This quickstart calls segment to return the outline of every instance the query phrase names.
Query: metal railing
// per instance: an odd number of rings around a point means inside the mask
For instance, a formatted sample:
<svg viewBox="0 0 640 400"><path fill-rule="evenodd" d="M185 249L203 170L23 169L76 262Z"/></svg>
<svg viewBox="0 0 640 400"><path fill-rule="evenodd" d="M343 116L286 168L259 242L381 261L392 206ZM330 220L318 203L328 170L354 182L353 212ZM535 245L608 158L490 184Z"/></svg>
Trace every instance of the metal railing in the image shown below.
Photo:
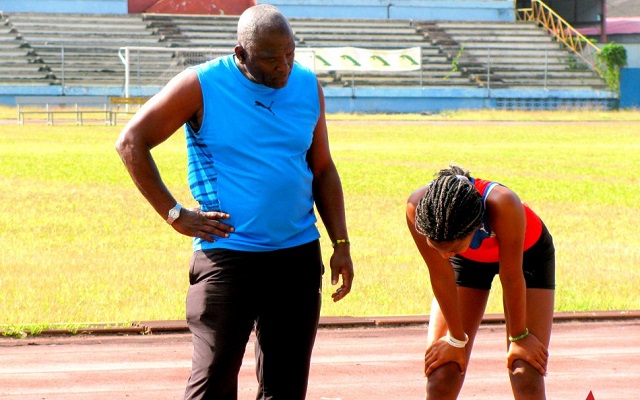
<svg viewBox="0 0 640 400"><path fill-rule="evenodd" d="M492 64L492 52L499 53L501 49L497 49L490 47L486 47L486 62L483 64L486 65L484 74L478 73L476 81L480 86L484 85L485 89L489 90L489 97L491 97L490 92L492 88L492 76L495 77L500 75L499 70L497 73L492 69L496 64ZM541 88L548 90L549 77L548 79L549 71L549 57L548 50L544 50L544 62L543 77L541 81ZM485 82L481 82L480 76L485 76ZM495 70L500 68L497 65ZM477 55L481 54L478 50Z"/></svg>
<svg viewBox="0 0 640 400"><path fill-rule="evenodd" d="M519 9L517 14L519 19L526 21L534 21L539 23L559 41L563 43L603 78L605 69L603 63L596 57L601 50L596 46L544 3L539 0L532 0L532 8Z"/></svg>

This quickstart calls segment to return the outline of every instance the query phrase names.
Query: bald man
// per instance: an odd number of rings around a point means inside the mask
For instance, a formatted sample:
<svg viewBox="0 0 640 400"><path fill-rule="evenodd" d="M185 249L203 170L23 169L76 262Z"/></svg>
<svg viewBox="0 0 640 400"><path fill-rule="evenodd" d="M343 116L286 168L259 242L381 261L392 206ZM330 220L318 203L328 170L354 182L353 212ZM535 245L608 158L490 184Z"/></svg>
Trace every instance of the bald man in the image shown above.
<svg viewBox="0 0 640 400"><path fill-rule="evenodd" d="M316 335L321 304L323 265L315 207L333 244L330 264L332 285L338 286L332 296L333 301L339 301L350 292L354 276L341 181L330 153L322 89L313 72L294 62L295 43L290 23L274 6L262 4L247 9L239 19L236 45L233 53L187 69L175 77L136 114L121 132L115 146L134 183L160 216L177 232L193 238L193 253L190 263L186 315L194 346L191 374L186 388L185 399L237 400L237 380L247 342L253 328L256 336L257 399L288 400L305 399L311 355ZM186 134L189 184L195 205L183 208L163 182L151 153L151 149L163 142L183 126Z"/></svg>

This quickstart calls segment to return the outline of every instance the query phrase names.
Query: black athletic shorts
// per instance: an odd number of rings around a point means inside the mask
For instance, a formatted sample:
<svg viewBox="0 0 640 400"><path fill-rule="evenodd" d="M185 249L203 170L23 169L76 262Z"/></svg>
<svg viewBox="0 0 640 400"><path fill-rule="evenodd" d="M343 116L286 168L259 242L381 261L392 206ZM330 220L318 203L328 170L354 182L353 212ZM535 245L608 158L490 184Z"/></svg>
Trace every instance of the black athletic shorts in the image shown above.
<svg viewBox="0 0 640 400"><path fill-rule="evenodd" d="M552 237L545 225L543 224L541 236L533 246L524 252L523 257L523 270L527 288L555 289L555 250ZM456 282L458 286L480 289L485 290L490 290L493 279L499 272L499 263L485 263L473 261L457 255L449 259L454 269L455 273Z"/></svg>

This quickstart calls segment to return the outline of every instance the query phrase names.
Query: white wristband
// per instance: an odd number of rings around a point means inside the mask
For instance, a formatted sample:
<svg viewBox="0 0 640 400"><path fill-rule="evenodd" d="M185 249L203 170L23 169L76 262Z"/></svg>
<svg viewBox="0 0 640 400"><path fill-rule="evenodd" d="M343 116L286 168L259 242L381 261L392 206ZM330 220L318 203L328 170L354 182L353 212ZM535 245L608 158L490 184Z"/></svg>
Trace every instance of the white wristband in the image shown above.
<svg viewBox="0 0 640 400"><path fill-rule="evenodd" d="M447 334L444 339L448 344L454 347L459 348L464 348L468 342L469 339L467 334L465 332L465 338L464 340L460 340L455 338L451 336L449 332L447 330Z"/></svg>

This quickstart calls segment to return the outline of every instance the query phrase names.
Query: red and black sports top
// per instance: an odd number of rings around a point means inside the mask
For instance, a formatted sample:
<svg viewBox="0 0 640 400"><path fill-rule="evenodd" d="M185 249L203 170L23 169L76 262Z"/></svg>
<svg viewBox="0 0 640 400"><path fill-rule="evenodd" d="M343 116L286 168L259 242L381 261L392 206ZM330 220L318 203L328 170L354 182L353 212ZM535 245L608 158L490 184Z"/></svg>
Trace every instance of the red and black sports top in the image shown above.
<svg viewBox="0 0 640 400"><path fill-rule="evenodd" d="M495 186L500 184L496 182L489 181L471 177L471 181L482 197L484 212L482 224L480 228L475 231L470 247L464 252L458 255L477 262L483 262L487 263L499 261L499 249L498 242L488 223L488 212L486 204L486 199L488 195ZM542 222L539 216L528 206L524 203L522 203L526 218L526 224L525 237L523 251L525 251L535 244L541 235L542 229Z"/></svg>

